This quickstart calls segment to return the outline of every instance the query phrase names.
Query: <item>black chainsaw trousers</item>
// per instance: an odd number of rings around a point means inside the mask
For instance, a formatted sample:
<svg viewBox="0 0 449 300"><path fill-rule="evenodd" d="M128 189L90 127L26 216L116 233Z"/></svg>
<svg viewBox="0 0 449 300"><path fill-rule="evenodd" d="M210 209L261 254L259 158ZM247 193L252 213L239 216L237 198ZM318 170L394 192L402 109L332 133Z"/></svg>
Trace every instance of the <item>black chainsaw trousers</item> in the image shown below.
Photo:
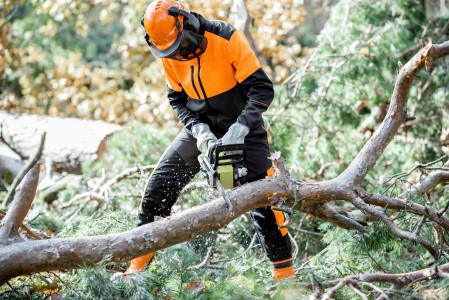
<svg viewBox="0 0 449 300"><path fill-rule="evenodd" d="M153 172L149 177L139 211L140 221L139 226L153 222L156 216L165 217L170 215L172 207L175 203L183 187L188 184L200 170L199 163L197 159L200 153L196 145L196 140L185 127L165 151ZM262 246L271 262L279 262L291 259L291 243L286 229L278 227L284 223L283 214L278 211L274 211L269 207L254 209L251 213L254 226ZM244 182L251 182L264 178L271 167L271 162L268 158L269 152L266 132L262 126L248 133L245 139L247 153L245 163L248 172Z"/></svg>

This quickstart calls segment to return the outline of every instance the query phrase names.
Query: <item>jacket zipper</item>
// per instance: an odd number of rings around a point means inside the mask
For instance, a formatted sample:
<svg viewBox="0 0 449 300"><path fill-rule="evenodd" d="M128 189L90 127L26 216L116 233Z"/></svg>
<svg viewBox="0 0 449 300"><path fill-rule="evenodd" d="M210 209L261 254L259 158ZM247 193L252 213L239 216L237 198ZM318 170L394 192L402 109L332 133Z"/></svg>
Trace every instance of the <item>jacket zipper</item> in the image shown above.
<svg viewBox="0 0 449 300"><path fill-rule="evenodd" d="M202 99L201 98L195 84L194 79L194 67L195 66L191 65L191 77L192 85L198 97L198 99Z"/></svg>
<svg viewBox="0 0 449 300"><path fill-rule="evenodd" d="M200 63L200 57L197 58L198 62L198 81L200 85L200 87L203 93L205 101L208 103L208 99L204 88L200 77L201 64Z"/></svg>
<svg viewBox="0 0 449 300"><path fill-rule="evenodd" d="M198 62L198 72L197 76L200 87L202 92L204 96L204 100L206 105L211 112L216 112L217 111L215 109L211 107L209 102L203 85L201 79L200 74L201 68L200 57L197 58ZM194 67L192 64L191 69L191 74L192 78L191 78L194 89L199 99L201 99L198 91L195 85L194 80ZM215 113L214 116L215 124L217 123L218 119L217 114Z"/></svg>

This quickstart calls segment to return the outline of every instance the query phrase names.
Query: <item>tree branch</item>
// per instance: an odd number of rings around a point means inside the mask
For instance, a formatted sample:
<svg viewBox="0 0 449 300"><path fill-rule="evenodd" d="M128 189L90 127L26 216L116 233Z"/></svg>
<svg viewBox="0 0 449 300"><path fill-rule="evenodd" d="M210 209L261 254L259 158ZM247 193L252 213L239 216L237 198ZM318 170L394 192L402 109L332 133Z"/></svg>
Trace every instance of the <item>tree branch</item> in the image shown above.
<svg viewBox="0 0 449 300"><path fill-rule="evenodd" d="M449 171L445 170L438 170L429 174L420 184L416 189L416 191L417 195L421 196L429 192L434 189L437 185L443 182L449 182ZM443 168L449 168L449 161L443 165Z"/></svg>
<svg viewBox="0 0 449 300"><path fill-rule="evenodd" d="M384 223L393 235L418 243L430 252L435 259L440 255L432 245L417 234L400 229L387 214L369 204L414 212L436 222L448 231L449 220L433 208L383 196L367 194L360 186L360 182L372 168L405 119L407 96L413 79L423 66L430 67L432 61L449 53L449 42L439 45L428 44L401 69L392 98L390 108L382 124L345 171L336 178L326 181L305 183L296 181L290 177L285 163L278 154L273 157L277 176L246 184L229 192L228 196L235 204L234 215L230 214L222 198L132 230L118 234L89 237L80 237L18 242L5 245L0 254L0 284L15 276L29 273L62 269L72 269L93 266L100 261L121 262L183 242L191 240L204 233L222 228L237 217L255 208L280 204L295 205L294 209L309 213L343 226L363 232L364 228L355 212L343 211L326 203L336 200L348 201L358 208ZM423 187L432 185L435 181L430 178L427 185L423 180ZM356 288L357 280L349 280L344 284L352 284ZM445 265L438 276L446 276Z"/></svg>
<svg viewBox="0 0 449 300"><path fill-rule="evenodd" d="M30 225L23 221L21 225L20 223L20 229L24 231L27 235L37 240L48 238L50 237L36 229L31 227ZM2 212L0 212L0 220L1 220L7 215Z"/></svg>
<svg viewBox="0 0 449 300"><path fill-rule="evenodd" d="M420 280L426 280L441 278L447 278L449 270L449 263L439 266L431 267L417 271L405 273L389 274L382 273L366 274L361 274L342 278L322 283L320 284L326 288L330 288L326 294L332 294L345 285L350 284L355 282L359 284L365 284L382 295L384 299L388 299L386 291L383 291L374 285L370 284L375 282L380 283L393 283L397 289Z"/></svg>
<svg viewBox="0 0 449 300"><path fill-rule="evenodd" d="M148 165L146 166L138 166L126 169L119 174L113 177L106 181L103 185L95 187L91 191L80 194L74 197L69 201L62 206L62 208L67 208L71 206L78 201L86 199L103 201L105 198L106 192L115 184L123 180L131 177L137 172L143 172L152 170L156 167L153 165ZM97 192L98 188L100 190Z"/></svg>
<svg viewBox="0 0 449 300"><path fill-rule="evenodd" d="M406 201L396 198L392 198L381 195L370 194L363 198L365 202L369 204L391 209L394 209L412 212L416 214L426 216L430 219L439 224L449 232L449 219L445 217L436 210L428 205L424 206L411 201Z"/></svg>
<svg viewBox="0 0 449 300"><path fill-rule="evenodd" d="M400 126L406 121L407 112L406 103L407 105L409 91L414 79L420 70L424 67L429 69L433 61L449 54L449 41L438 45L434 45L430 42L426 45L403 66L399 72L391 99L390 106L386 116L381 124L376 130L369 141L365 145L347 168L339 177L345 178L355 184L359 184L374 166L380 156L396 134Z"/></svg>
<svg viewBox="0 0 449 300"><path fill-rule="evenodd" d="M19 235L18 230L26 216L33 202L38 182L40 169L40 165L36 164L26 175L22 187L18 191L14 200L4 219L0 225L0 244L7 244L16 241L22 240Z"/></svg>
<svg viewBox="0 0 449 300"><path fill-rule="evenodd" d="M361 220L350 212L349 213L342 210L342 208L330 205L318 205L314 207L309 207L304 211L320 220L327 221L333 223L338 226L345 229L357 230L361 233L367 233L367 231L363 226L366 221L366 219Z"/></svg>
<svg viewBox="0 0 449 300"><path fill-rule="evenodd" d="M388 230L394 235L400 238L408 240L419 244L425 248L434 258L436 261L439 257L439 251L432 246L428 241L424 240L421 236L401 229L395 224L391 218L387 216L384 212L377 208L372 207L367 204L360 198L356 197L352 202L355 206L373 215L385 224Z"/></svg>

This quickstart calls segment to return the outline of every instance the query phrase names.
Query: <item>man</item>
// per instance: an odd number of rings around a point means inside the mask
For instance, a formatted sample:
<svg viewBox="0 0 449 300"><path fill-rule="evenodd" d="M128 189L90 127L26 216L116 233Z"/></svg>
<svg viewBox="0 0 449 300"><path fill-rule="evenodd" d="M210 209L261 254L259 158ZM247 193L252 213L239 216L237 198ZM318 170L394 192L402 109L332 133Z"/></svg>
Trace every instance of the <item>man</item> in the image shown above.
<svg viewBox="0 0 449 300"><path fill-rule="evenodd" d="M148 181L140 210L140 226L154 221L155 216L164 217L169 216L181 190L200 170L198 156L207 151L208 147L218 142L224 145L231 144L245 143L247 154L245 167L249 170L244 180L248 182L259 180L272 173L266 131L263 126L262 114L272 102L274 94L272 84L260 65L243 33L224 22L207 20L197 13L186 12L183 3L171 0L156 0L149 5L142 20L146 33L145 38L153 55L162 59L168 86L168 99L184 128L167 149ZM279 280L295 276L292 262L291 247L287 229L277 227L285 222L283 214L268 207L254 210L251 215L261 243L273 266L275 279ZM125 274L144 270L154 256L154 252L147 255L134 259Z"/></svg>

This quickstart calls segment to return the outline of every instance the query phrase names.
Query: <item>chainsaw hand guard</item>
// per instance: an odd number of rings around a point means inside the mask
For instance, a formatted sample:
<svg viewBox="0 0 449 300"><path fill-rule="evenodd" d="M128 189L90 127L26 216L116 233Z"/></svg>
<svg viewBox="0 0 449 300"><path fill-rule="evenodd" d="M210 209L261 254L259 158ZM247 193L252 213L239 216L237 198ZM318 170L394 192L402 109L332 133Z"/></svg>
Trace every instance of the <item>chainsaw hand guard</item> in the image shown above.
<svg viewBox="0 0 449 300"><path fill-rule="evenodd" d="M217 180L219 180L224 189L229 189L241 185L244 178L247 174L247 170L244 166L244 162L246 158L246 148L244 144L234 144L232 145L214 145L208 149L207 156L203 154L198 158L202 172L211 187L216 188L217 186Z"/></svg>

